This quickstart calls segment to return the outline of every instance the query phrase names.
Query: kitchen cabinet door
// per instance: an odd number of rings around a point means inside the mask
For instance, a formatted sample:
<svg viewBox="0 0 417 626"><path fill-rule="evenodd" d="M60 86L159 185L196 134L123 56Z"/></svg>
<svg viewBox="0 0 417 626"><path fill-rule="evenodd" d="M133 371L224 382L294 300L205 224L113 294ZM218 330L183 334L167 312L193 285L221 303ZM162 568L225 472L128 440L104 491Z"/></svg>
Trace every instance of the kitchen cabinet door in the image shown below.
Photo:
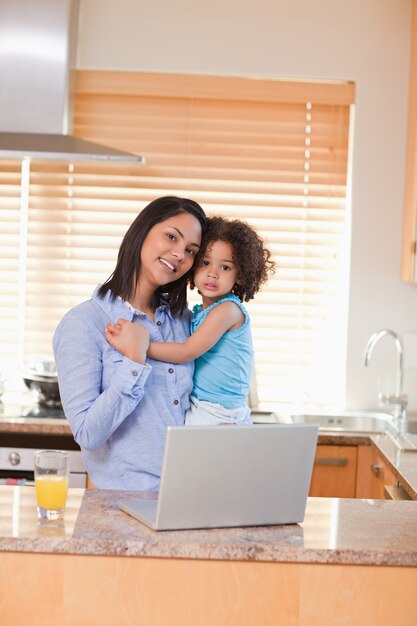
<svg viewBox="0 0 417 626"><path fill-rule="evenodd" d="M357 498L367 498L384 499L384 486L390 482L391 478L391 474L386 466L373 446L360 446L358 453L358 469L357 494Z"/></svg>
<svg viewBox="0 0 417 626"><path fill-rule="evenodd" d="M357 456L357 446L318 445L317 448L309 494L310 496L327 497L354 498L356 490Z"/></svg>

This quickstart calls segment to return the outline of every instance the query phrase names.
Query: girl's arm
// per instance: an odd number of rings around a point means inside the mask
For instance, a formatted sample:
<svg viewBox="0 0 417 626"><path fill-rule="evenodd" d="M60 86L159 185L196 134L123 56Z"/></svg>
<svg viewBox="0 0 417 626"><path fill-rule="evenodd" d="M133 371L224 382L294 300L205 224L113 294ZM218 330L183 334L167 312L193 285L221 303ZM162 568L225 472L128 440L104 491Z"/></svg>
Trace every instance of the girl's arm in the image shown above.
<svg viewBox="0 0 417 626"><path fill-rule="evenodd" d="M115 324L109 323L106 326L105 337L109 344L123 355L133 361L143 364L145 363L146 355L149 344L149 331L144 327L139 324L120 318Z"/></svg>
<svg viewBox="0 0 417 626"><path fill-rule="evenodd" d="M238 328L244 321L244 315L239 307L234 303L229 301L219 305L209 312L206 318L196 331L183 343L163 342L151 342L147 353L149 358L175 363L184 363L193 360L214 346L226 331L230 330L234 327Z"/></svg>

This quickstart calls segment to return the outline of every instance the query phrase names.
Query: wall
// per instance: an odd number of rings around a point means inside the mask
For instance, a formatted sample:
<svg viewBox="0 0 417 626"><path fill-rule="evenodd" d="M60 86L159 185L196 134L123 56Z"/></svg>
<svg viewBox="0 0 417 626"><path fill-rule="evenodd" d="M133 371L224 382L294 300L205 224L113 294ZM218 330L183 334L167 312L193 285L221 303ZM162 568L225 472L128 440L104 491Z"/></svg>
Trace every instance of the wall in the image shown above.
<svg viewBox="0 0 417 626"><path fill-rule="evenodd" d="M206 3L189 0L155 0L151 4L134 0L118 0L117 7L112 0L80 0L80 20L77 64L79 68L176 72L270 77L277 78L349 79L357 83L352 170L352 232L346 388L347 406L357 408L376 408L377 378L381 377L386 391L394 391L394 345L388 337L376 348L369 369L363 367L363 353L367 339L373 331L389 326L401 334L417 330L417 287L403 283L400 278L403 192L405 163L407 109L412 0L262 0L247 4L237 0L216 0ZM405 382L412 409L417 411L417 370L407 368Z"/></svg>

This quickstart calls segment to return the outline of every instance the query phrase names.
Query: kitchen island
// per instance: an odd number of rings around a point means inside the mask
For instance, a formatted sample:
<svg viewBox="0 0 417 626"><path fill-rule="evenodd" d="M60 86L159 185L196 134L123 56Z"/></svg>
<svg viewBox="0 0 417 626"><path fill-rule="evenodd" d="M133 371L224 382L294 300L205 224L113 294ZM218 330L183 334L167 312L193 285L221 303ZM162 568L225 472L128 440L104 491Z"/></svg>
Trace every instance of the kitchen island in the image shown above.
<svg viewBox="0 0 417 626"><path fill-rule="evenodd" d="M304 523L300 524L264 527L161 532L152 531L119 509L120 499L151 498L157 494L112 491L71 489L65 519L51 524L37 522L34 488L0 486L0 612L3 623L17 623L48 624L59 620L63 624L113 624L250 625L257 624L314 625L341 624L416 625L417 605L414 594L417 587L417 501L358 500L309 497Z"/></svg>
<svg viewBox="0 0 417 626"><path fill-rule="evenodd" d="M373 447L381 454L412 500L405 501L323 498L308 498L305 521L299 525L165 532L152 531L119 509L118 500L137 497L151 498L157 495L99 490L70 489L65 519L55 524L42 524L37 521L34 489L29 487L0 487L0 614L5 624L78 624L205 625L339 625L415 626L417 622L417 602L414 595L417 583L417 453L399 451L390 436L321 432L318 443L333 445L359 445ZM0 438L31 436L72 437L67 421L25 417L13 419L0 415Z"/></svg>

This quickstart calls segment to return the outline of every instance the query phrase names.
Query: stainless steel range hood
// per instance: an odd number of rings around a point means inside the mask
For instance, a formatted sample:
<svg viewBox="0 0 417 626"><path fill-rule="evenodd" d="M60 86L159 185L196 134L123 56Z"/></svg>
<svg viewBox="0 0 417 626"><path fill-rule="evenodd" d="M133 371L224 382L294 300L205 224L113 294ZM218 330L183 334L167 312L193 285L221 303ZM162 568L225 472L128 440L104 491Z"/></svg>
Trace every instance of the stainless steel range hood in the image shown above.
<svg viewBox="0 0 417 626"><path fill-rule="evenodd" d="M48 159L118 161L143 162L143 157L84 140L70 135L71 125L71 80L75 64L78 17L78 0L0 0L0 158L37 158Z"/></svg>
<svg viewBox="0 0 417 626"><path fill-rule="evenodd" d="M143 157L124 152L95 143L83 140L74 136L66 135L31 133L14 133L0 132L0 158L34 158L77 161L98 160L103 161L144 162Z"/></svg>

